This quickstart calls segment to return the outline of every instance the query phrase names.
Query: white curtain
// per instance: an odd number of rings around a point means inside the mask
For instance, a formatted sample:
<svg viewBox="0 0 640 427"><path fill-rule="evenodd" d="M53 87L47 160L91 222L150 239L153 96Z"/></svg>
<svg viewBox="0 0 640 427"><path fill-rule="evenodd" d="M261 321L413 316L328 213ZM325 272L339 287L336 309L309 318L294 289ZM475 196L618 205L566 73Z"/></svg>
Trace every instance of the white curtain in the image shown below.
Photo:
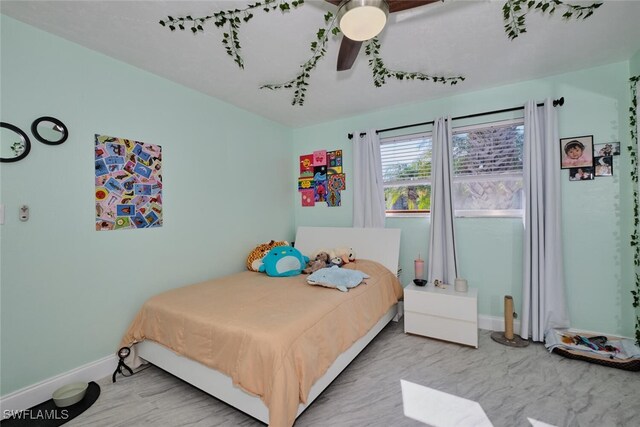
<svg viewBox="0 0 640 427"><path fill-rule="evenodd" d="M354 132L354 144L353 148L354 158L354 187L353 227L369 228L384 228L385 222L385 204L381 162L380 143L376 130L371 129L366 132Z"/></svg>
<svg viewBox="0 0 640 427"><path fill-rule="evenodd" d="M431 283L436 279L452 285L457 275L457 265L454 230L454 213L452 197L452 139L451 120L443 118L435 119L432 140L431 200L431 219L429 245L428 278Z"/></svg>
<svg viewBox="0 0 640 427"><path fill-rule="evenodd" d="M561 219L561 184L560 155L557 122L557 114L551 99L547 99L543 107L537 107L535 101L528 101L525 106L524 129L524 163L523 167L525 202L524 259L523 268L524 272L522 296L521 335L525 339L530 337L534 341L543 341L545 332L551 328L570 327L566 303L563 264Z"/></svg>

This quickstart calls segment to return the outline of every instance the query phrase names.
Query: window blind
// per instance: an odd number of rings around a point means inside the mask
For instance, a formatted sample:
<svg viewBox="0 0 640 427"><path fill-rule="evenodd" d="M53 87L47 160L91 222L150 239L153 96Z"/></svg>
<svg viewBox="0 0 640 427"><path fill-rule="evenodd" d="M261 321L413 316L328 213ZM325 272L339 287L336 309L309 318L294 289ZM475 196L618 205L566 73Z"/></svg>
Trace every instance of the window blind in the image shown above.
<svg viewBox="0 0 640 427"><path fill-rule="evenodd" d="M431 170L431 162L432 144L430 134L414 134L395 138L385 138L381 143L381 152L383 179L386 186L405 185L409 183L414 184L429 182Z"/></svg>
<svg viewBox="0 0 640 427"><path fill-rule="evenodd" d="M523 165L523 151L524 129L522 124L509 123L502 125L485 127L480 129L476 128L471 131L455 131L453 137L453 173L455 177L465 177L474 176L480 178L484 176L504 177L506 175L514 175L521 176Z"/></svg>

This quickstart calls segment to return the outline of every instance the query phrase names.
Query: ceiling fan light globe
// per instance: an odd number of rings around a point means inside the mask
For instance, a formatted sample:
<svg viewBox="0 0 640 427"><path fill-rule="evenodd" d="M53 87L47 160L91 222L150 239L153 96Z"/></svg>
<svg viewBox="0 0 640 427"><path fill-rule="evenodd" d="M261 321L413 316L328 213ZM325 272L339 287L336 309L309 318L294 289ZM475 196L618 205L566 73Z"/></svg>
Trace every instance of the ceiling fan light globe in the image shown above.
<svg viewBox="0 0 640 427"><path fill-rule="evenodd" d="M382 30L386 23L389 9L386 0L348 0L340 8L338 12L338 24L341 31L347 38L356 41L363 41L368 40L378 35Z"/></svg>

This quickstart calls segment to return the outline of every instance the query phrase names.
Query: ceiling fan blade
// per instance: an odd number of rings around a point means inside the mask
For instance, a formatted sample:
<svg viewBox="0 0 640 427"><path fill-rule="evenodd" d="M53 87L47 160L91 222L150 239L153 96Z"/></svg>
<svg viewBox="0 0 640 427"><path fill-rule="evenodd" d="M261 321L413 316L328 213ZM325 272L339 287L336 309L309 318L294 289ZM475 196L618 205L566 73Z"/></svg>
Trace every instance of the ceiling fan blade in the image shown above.
<svg viewBox="0 0 640 427"><path fill-rule="evenodd" d="M400 11L432 3L445 0L387 0L389 7L389 12L391 13ZM324 0L336 6L340 6L343 0Z"/></svg>
<svg viewBox="0 0 640 427"><path fill-rule="evenodd" d="M409 9L441 1L443 0L387 0L389 7L389 13L392 13Z"/></svg>
<svg viewBox="0 0 640 427"><path fill-rule="evenodd" d="M360 48L362 44L362 41L355 41L343 36L338 56L337 65L337 71L342 71L349 70L352 66L359 52Z"/></svg>

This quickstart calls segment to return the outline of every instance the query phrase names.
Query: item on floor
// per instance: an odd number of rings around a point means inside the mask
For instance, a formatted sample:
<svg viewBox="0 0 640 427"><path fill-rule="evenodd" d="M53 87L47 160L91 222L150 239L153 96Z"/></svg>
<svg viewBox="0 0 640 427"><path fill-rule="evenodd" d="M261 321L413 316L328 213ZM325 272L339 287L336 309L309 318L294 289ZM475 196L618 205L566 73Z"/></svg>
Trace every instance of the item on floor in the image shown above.
<svg viewBox="0 0 640 427"><path fill-rule="evenodd" d="M113 374L112 378L112 382L116 383L116 376L119 372L121 375L125 375L122 369L125 369L129 373L128 377L134 374L131 368L125 364L124 360L129 356L131 351L129 347L123 347L118 350L117 356L119 357L119 361L116 369Z"/></svg>
<svg viewBox="0 0 640 427"><path fill-rule="evenodd" d="M54 402L57 407L61 408L70 406L78 402L83 399L86 393L88 387L88 383L84 382L78 382L76 383L68 384L58 389L52 394L52 398Z"/></svg>
<svg viewBox="0 0 640 427"><path fill-rule="evenodd" d="M563 329L551 329L545 335L545 346L549 351L571 359L581 360L606 366L631 371L640 371L640 349L632 339L610 336L595 335Z"/></svg>
<svg viewBox="0 0 640 427"><path fill-rule="evenodd" d="M1 421L0 424L3 427L57 427L64 424L80 415L93 405L97 400L100 395L100 386L94 382L89 382L83 398L75 404L62 408L56 405L53 399L50 399L45 402L23 411L9 411L11 416Z"/></svg>
<svg viewBox="0 0 640 427"><path fill-rule="evenodd" d="M529 345L529 341L522 338L513 332L513 320L514 316L513 305L513 300L512 296L506 295L504 298L504 315L505 331L503 332L496 331L491 334L491 338L498 343L512 347L525 347Z"/></svg>

